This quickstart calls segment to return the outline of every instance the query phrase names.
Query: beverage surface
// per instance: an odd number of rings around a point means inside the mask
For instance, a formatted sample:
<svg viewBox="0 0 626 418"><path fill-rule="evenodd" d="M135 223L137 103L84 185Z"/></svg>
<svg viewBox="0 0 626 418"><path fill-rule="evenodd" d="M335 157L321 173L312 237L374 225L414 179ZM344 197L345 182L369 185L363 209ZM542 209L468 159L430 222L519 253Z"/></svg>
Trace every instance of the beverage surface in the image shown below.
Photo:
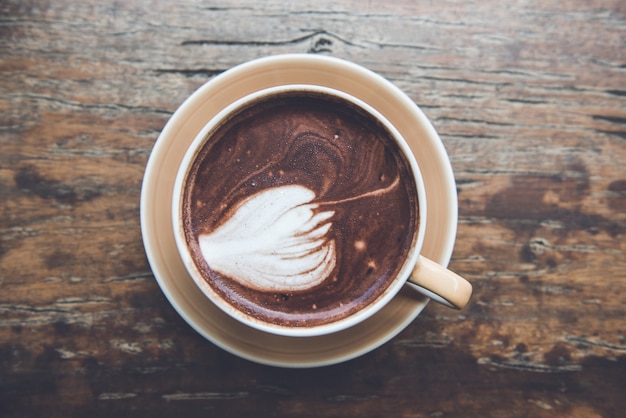
<svg viewBox="0 0 626 418"><path fill-rule="evenodd" d="M232 306L260 320L284 326L316 326L341 319L377 300L394 279L404 262L414 239L419 221L417 195L410 168L389 133L373 117L334 97L309 93L305 97L292 93L254 103L228 120L211 133L196 157L185 183L183 213L186 238L196 265L211 288Z"/></svg>

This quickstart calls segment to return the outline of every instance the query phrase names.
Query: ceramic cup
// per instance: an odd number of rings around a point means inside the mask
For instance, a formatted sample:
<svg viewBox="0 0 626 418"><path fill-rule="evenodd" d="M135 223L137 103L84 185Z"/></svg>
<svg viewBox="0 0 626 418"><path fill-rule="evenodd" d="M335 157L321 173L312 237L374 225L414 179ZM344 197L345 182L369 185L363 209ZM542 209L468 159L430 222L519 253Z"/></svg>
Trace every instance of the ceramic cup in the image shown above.
<svg viewBox="0 0 626 418"><path fill-rule="evenodd" d="M448 306L460 309L468 302L472 286L464 279L420 254L425 232L427 202L422 175L411 150L398 130L376 109L356 97L336 89L313 85L281 85L257 91L231 103L209 121L188 148L177 173L172 200L172 220L177 249L188 273L207 298L230 316L255 329L284 336L309 337L338 332L352 327L370 317L390 302L407 281L425 295ZM349 185L333 196L336 185L344 176L343 169L352 172L361 165L362 173L355 176L359 183L353 190ZM325 170L307 166L308 161L318 165L335 158L344 161L352 159L350 168L330 164ZM375 142L364 144L359 126L368 125ZM372 167L363 165L365 161L376 164L371 187L365 184L364 173L372 173ZM298 106L322 112L304 121ZM361 146L363 156L353 157L350 151ZM345 231L349 223L352 232L332 235L334 229ZM289 111L291 116L278 115L272 123L271 114ZM291 144L285 137L285 132L293 132ZM403 189L398 196L390 196L393 189ZM307 151L311 156L294 164ZM379 216L384 221L372 221L372 216ZM326 127L324 132L314 130L321 125ZM370 280L379 270L382 276ZM399 205L392 199L401 199L404 203ZM403 248L393 247L402 240ZM341 141L348 145L341 151ZM333 150L323 151L329 145Z"/></svg>

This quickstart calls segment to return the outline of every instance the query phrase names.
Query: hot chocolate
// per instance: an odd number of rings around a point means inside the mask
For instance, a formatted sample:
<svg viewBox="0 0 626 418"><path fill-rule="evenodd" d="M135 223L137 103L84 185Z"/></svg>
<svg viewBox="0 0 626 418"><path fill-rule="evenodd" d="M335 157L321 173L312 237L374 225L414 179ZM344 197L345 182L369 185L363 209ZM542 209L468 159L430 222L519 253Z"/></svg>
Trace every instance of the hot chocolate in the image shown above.
<svg viewBox="0 0 626 418"><path fill-rule="evenodd" d="M184 233L194 262L208 284L222 299L239 310L262 321L289 327L308 327L330 323L349 316L375 301L396 278L414 242L419 223L417 191L411 168L390 133L372 116L344 100L320 93L294 91L259 99L247 105L211 132L195 156L184 183L182 211Z"/></svg>

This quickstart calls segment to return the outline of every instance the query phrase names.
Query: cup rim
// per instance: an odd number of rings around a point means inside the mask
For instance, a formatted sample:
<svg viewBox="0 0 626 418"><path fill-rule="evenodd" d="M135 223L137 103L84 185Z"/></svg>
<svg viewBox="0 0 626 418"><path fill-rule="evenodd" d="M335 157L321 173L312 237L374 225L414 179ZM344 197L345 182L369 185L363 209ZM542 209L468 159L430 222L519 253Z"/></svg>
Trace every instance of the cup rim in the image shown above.
<svg viewBox="0 0 626 418"><path fill-rule="evenodd" d="M228 315L246 325L261 331L273 334L292 337L311 337L335 333L349 328L365 320L375 314L394 298L404 285L417 262L424 239L427 211L425 188L421 172L415 157L407 142L397 128L381 113L372 106L351 94L330 87L308 84L285 84L262 89L246 95L238 99L226 106L207 122L196 136L187 149L176 174L172 202L172 221L177 250L189 275L207 298ZM210 135L224 123L232 113L240 110L253 102L279 94L280 93L320 93L338 97L360 108L380 122L391 135L410 167L417 195L418 225L411 247L400 270L380 296L358 311L346 317L332 322L306 327L283 326L259 319L238 309L222 298L204 279L189 251L182 220L182 206L184 187L190 168Z"/></svg>

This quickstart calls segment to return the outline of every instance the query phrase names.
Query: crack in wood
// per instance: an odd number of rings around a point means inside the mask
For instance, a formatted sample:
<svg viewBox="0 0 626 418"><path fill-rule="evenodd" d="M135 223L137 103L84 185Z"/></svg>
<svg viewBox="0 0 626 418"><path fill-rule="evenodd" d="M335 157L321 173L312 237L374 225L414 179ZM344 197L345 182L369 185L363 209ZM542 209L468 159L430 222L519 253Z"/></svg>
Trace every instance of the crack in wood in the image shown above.
<svg viewBox="0 0 626 418"><path fill-rule="evenodd" d="M178 393L161 395L163 396L161 397L167 401L175 401L198 400L208 400L231 399L235 399L247 397L250 394L247 392L200 392L196 393Z"/></svg>
<svg viewBox="0 0 626 418"><path fill-rule="evenodd" d="M591 115L594 120L599 120L606 121L611 123L620 124L626 124L626 117L615 116L599 115Z"/></svg>
<svg viewBox="0 0 626 418"><path fill-rule="evenodd" d="M449 342L445 341L425 340L400 340L393 343L395 345L405 347L445 347L449 345Z"/></svg>
<svg viewBox="0 0 626 418"><path fill-rule="evenodd" d="M367 401L377 399L380 397L376 395L360 395L342 394L339 395L333 396L328 398L327 397L328 401L335 402L358 401Z"/></svg>
<svg viewBox="0 0 626 418"><path fill-rule="evenodd" d="M167 74L180 74L186 77L190 78L196 76L204 76L210 78L218 75L227 70L225 69L210 69L206 68L192 69L156 69L152 71L158 75Z"/></svg>
<svg viewBox="0 0 626 418"><path fill-rule="evenodd" d="M524 371L547 373L553 373L574 372L582 370L582 366L574 364L561 366L550 366L542 364L509 361L498 358L479 358L477 362L478 364L492 366L502 368L519 370Z"/></svg>
<svg viewBox="0 0 626 418"><path fill-rule="evenodd" d="M624 345L611 344L606 342L600 341L595 341L581 337L569 336L564 339L569 342L574 343L591 346L617 351L626 351L626 346Z"/></svg>
<svg viewBox="0 0 626 418"><path fill-rule="evenodd" d="M541 105L548 104L549 102L542 100L523 99L513 98L506 98L505 101L512 103L517 103L533 105Z"/></svg>
<svg viewBox="0 0 626 418"><path fill-rule="evenodd" d="M229 40L207 39L182 41L181 46L202 46L206 45L221 46L281 46L296 45L315 38L326 36L337 40L347 45L362 48L364 48L337 35L324 30L316 30L303 36L285 40L274 41L266 40Z"/></svg>
<svg viewBox="0 0 626 418"><path fill-rule="evenodd" d="M83 305L90 304L111 303L113 299L107 298L95 298L91 299L77 298L67 298L56 301L55 305L74 305L78 304Z"/></svg>
<svg viewBox="0 0 626 418"><path fill-rule="evenodd" d="M87 109L125 111L130 111L142 113L153 113L171 115L171 110L162 109L146 106L136 106L120 103L84 103L61 98L37 94L25 93L13 94L9 96L12 99L26 99L54 103L74 108Z"/></svg>
<svg viewBox="0 0 626 418"><path fill-rule="evenodd" d="M487 81L481 80L473 80L466 78L439 77L435 76L422 76L421 79L427 80L448 82L452 82L466 84L470 84L492 86L498 86L500 87L511 86L514 84L511 82Z"/></svg>
<svg viewBox="0 0 626 418"><path fill-rule="evenodd" d="M102 393L96 398L99 400L118 400L134 398L138 395L135 393Z"/></svg>
<svg viewBox="0 0 626 418"><path fill-rule="evenodd" d="M618 96L626 96L626 90L611 89L604 91L608 94Z"/></svg>
<svg viewBox="0 0 626 418"><path fill-rule="evenodd" d="M142 272L140 273L123 276L114 277L108 278L103 281L104 283L123 282L135 281L140 280L150 279L154 277L152 272Z"/></svg>
<svg viewBox="0 0 626 418"><path fill-rule="evenodd" d="M425 50L434 51L438 51L441 49L434 47L430 46L426 46L414 44L389 43L376 42L369 40L365 40L364 42L375 46L381 49L392 48L415 50L427 51Z"/></svg>
<svg viewBox="0 0 626 418"><path fill-rule="evenodd" d="M71 311L67 309L51 308L40 308L32 306L24 305L10 305L4 304L0 306L0 311L11 312L17 312L40 313L52 313L65 314Z"/></svg>
<svg viewBox="0 0 626 418"><path fill-rule="evenodd" d="M203 7L202 10L214 12L223 12L221 11L229 12L238 11L236 10L243 11L241 10L249 11L253 11L257 8L251 7L225 7L213 6L209 6L207 7Z"/></svg>
<svg viewBox="0 0 626 418"><path fill-rule="evenodd" d="M491 126L505 126L507 127L516 125L512 123L502 122L497 122L479 119L468 119L464 118L446 117L440 117L435 119L436 121L457 122L466 123L479 124L483 124Z"/></svg>

